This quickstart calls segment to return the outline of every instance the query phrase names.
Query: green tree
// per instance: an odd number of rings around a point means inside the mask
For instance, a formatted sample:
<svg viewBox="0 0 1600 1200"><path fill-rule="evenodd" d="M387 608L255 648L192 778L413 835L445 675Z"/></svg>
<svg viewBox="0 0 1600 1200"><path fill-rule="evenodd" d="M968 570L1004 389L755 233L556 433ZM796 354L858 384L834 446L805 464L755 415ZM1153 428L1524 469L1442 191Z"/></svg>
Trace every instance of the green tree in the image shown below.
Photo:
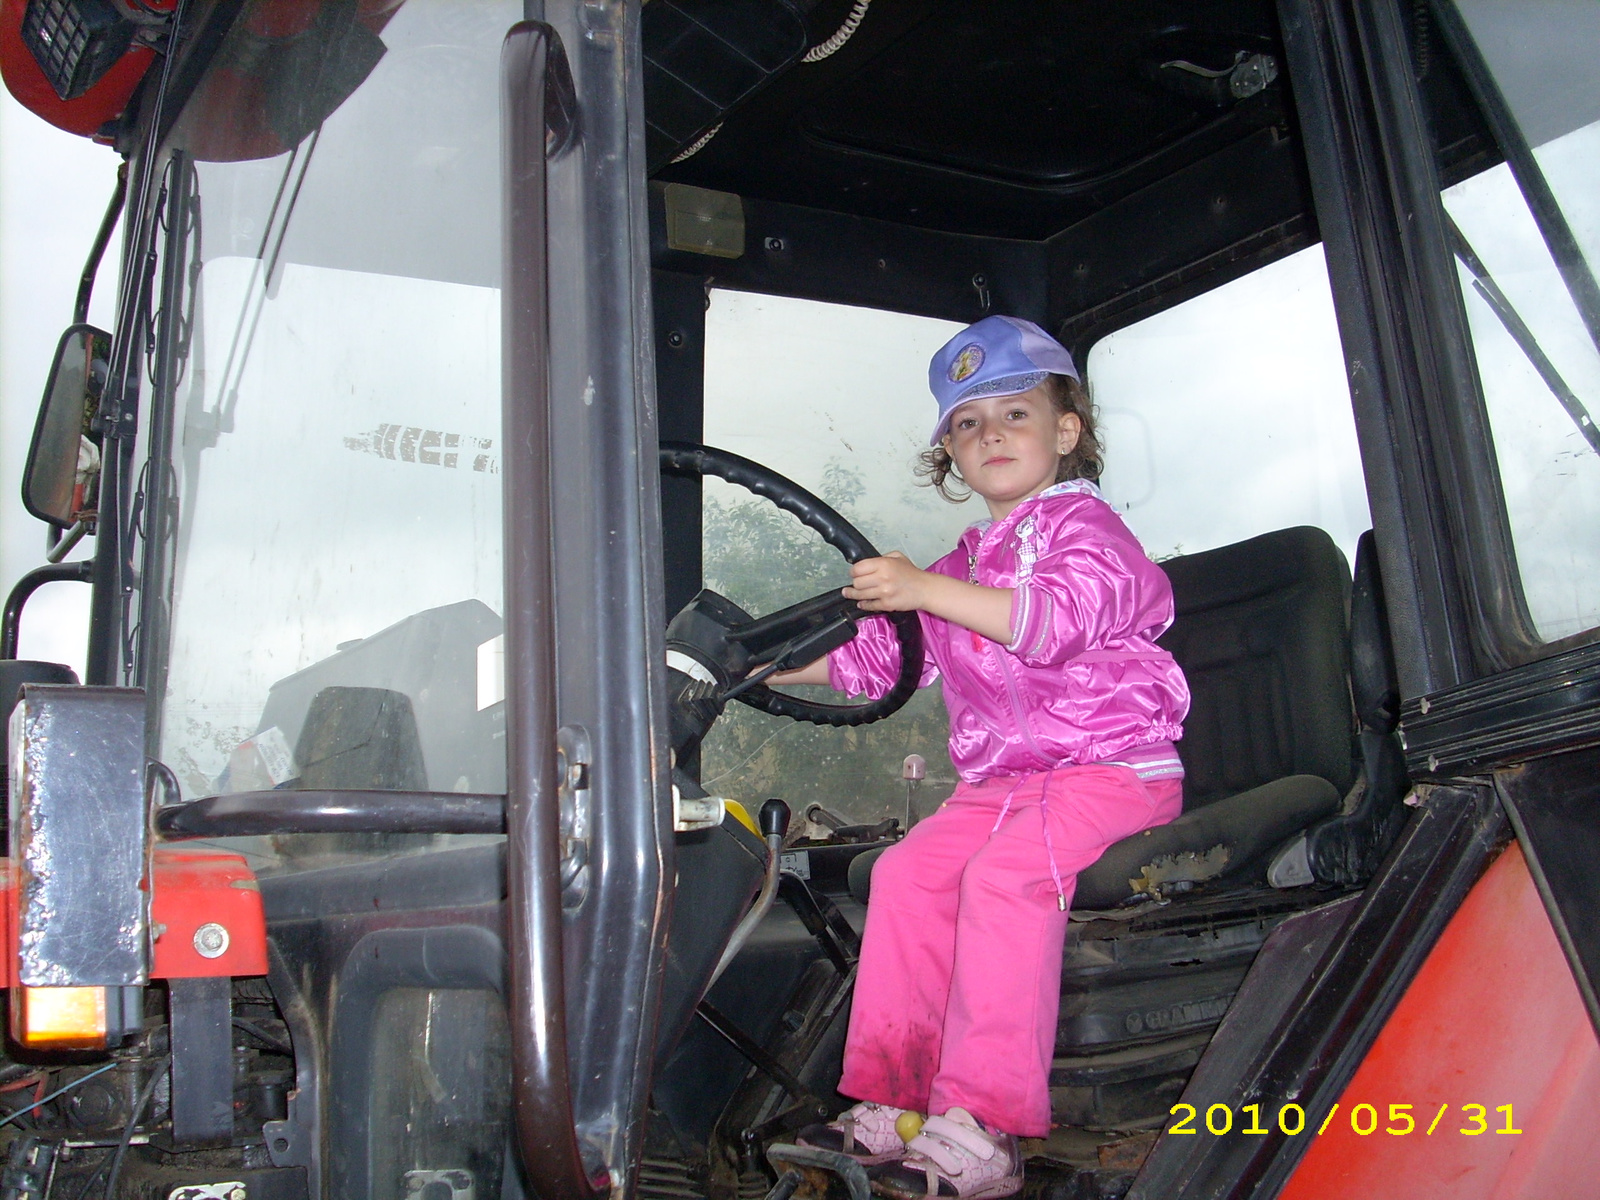
<svg viewBox="0 0 1600 1200"><path fill-rule="evenodd" d="M903 815L906 795L900 769L906 754L918 753L928 761L928 776L917 797L920 812L929 812L954 786L955 776L947 754L948 720L938 684L921 691L895 716L870 725L840 729L790 721L733 702L702 744L702 782L711 792L758 804L769 795L783 798L798 812L814 801L857 822ZM788 514L740 490L707 482L703 513L703 555L705 584L757 616L849 582L848 568L839 553ZM857 472L836 460L824 469L819 495L870 537L872 517L857 510L865 489ZM819 700L838 702L843 698L826 687L789 689Z"/></svg>

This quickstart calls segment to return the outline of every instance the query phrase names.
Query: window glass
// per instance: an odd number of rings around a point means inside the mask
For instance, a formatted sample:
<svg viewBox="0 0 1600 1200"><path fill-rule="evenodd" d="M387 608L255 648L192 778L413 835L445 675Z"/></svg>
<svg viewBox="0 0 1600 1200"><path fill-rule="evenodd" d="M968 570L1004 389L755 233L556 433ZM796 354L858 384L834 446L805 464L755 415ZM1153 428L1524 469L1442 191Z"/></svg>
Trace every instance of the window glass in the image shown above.
<svg viewBox="0 0 1600 1200"><path fill-rule="evenodd" d="M717 290L707 312L704 440L769 466L819 495L852 522L882 552L898 548L923 567L949 551L964 527L987 514L978 500L954 506L918 483L911 469L926 446L936 409L926 387L927 361L961 326L949 322L845 306ZM923 812L945 795L956 780L946 749L948 723L937 685L923 690L893 718L871 725L840 730L797 723L733 703L702 744L702 782L710 792L748 800L780 795L798 812L814 801L860 823L904 814L907 795L901 776L903 758L916 752L928 763ZM788 515L734 486L707 478L704 493L704 583L757 616L849 582L848 568L838 553ZM837 703L831 689L791 688L796 693Z"/></svg>
<svg viewBox="0 0 1600 1200"><path fill-rule="evenodd" d="M511 1121L511 1045L504 1004L495 992L475 989L397 988L384 993L372 1021L370 1039L370 1083L365 1110L368 1196L376 1197L499 1197Z"/></svg>
<svg viewBox="0 0 1600 1200"><path fill-rule="evenodd" d="M1370 523L1341 348L1321 246L1304 250L1103 338L1090 351L1087 375L1099 412L1107 459L1101 488L1155 559L1228 545L1265 532L1300 525L1321 526L1352 561L1356 540Z"/></svg>
<svg viewBox="0 0 1600 1200"><path fill-rule="evenodd" d="M280 787L503 791L504 767L495 640L500 628L498 59L505 30L522 16L520 3L463 6L447 0L411 0L346 23L317 23L287 42L262 34L266 5L246 9L173 138L191 187L189 291L170 449L146 480L169 479L173 495L142 615L147 662L171 665L160 695L160 752L189 796ZM244 62L260 88L241 93L228 73Z"/></svg>
<svg viewBox="0 0 1600 1200"><path fill-rule="evenodd" d="M1527 0L1471 0L1458 6L1554 200L1538 218L1526 195L1538 196L1537 180L1518 180L1505 162L1445 190L1443 197L1488 414L1524 598L1536 633L1551 642L1600 625L1600 535L1600 436L1594 423L1600 407L1600 305L1586 316L1575 297L1594 287L1593 265L1600 261L1600 68L1592 53L1600 35L1600 6ZM1550 237L1563 226L1576 244L1559 270Z"/></svg>

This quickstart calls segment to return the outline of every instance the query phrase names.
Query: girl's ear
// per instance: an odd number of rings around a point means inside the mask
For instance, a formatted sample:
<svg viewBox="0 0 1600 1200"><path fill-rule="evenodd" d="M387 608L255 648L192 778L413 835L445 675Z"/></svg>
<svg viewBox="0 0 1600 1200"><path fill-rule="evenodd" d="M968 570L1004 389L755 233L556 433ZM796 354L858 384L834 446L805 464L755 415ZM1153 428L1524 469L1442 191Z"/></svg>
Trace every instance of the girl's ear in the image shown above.
<svg viewBox="0 0 1600 1200"><path fill-rule="evenodd" d="M1058 454L1063 455L1069 454L1076 446L1082 433L1082 422L1078 414L1071 412L1059 414L1058 423L1059 436L1058 441Z"/></svg>

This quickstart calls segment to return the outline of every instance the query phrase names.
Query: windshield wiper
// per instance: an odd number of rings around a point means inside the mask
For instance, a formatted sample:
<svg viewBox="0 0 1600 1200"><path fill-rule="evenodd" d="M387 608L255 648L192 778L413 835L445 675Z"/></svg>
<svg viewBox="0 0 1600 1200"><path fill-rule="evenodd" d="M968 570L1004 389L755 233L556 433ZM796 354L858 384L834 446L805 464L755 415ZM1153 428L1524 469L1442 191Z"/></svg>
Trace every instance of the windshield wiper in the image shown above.
<svg viewBox="0 0 1600 1200"><path fill-rule="evenodd" d="M1593 449L1600 454L1600 431L1585 406L1544 352L1532 331L1500 288L1452 218L1446 213L1447 234L1454 255L1473 277L1473 287L1497 317Z"/></svg>
<svg viewBox="0 0 1600 1200"><path fill-rule="evenodd" d="M204 409L204 396L197 393L198 401L186 418L186 426L206 436L201 448L209 448L224 434L232 432L238 393L267 301L270 297L284 241L322 131L320 126L289 154L265 223L243 303L239 310L216 395L216 408Z"/></svg>
<svg viewBox="0 0 1600 1200"><path fill-rule="evenodd" d="M1514 178L1588 334L1600 352L1600 286L1516 118L1501 91L1469 28L1451 0L1433 0L1432 10ZM1593 422L1583 427L1592 444Z"/></svg>

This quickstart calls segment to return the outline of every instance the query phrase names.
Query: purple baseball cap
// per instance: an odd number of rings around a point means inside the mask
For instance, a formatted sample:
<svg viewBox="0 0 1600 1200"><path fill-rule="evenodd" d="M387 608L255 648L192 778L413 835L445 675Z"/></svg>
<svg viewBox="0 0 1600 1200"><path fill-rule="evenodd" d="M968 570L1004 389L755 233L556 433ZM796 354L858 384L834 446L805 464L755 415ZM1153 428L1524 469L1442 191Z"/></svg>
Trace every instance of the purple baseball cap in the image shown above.
<svg viewBox="0 0 1600 1200"><path fill-rule="evenodd" d="M1038 385L1050 374L1062 374L1082 382L1069 351L1037 325L1022 319L997 315L983 319L957 334L934 355L929 365L929 386L938 405L939 418L929 444L937 446L947 431L952 411L966 401L987 396L1017 395Z"/></svg>

